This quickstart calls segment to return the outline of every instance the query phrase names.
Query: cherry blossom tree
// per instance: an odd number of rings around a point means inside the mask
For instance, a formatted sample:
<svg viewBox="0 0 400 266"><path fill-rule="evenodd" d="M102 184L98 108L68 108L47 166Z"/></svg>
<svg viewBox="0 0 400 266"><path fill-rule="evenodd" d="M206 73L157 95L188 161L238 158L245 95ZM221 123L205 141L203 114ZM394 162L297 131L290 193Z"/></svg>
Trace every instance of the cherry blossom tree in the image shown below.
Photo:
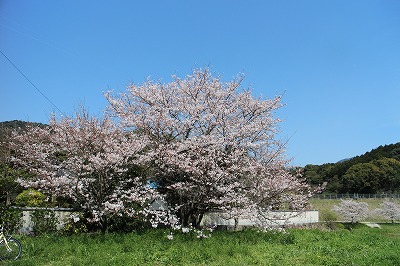
<svg viewBox="0 0 400 266"><path fill-rule="evenodd" d="M348 222L355 223L362 220L367 217L370 213L368 206L368 203L364 202L360 202L352 200L341 200L341 201L338 205L334 205L332 209L334 211L342 215L344 219Z"/></svg>
<svg viewBox="0 0 400 266"><path fill-rule="evenodd" d="M108 229L108 219L114 215L127 215L131 217L140 216L140 212L147 210L150 202L158 197L156 191L150 187L145 176L140 170L140 154L147 144L146 137L139 138L135 135L120 128L107 116L101 119L90 116L83 108L75 117L62 117L59 121L53 116L50 120L50 126L45 128L32 127L24 133L14 135L13 147L16 152L14 161L35 175L25 179L19 179L20 184L26 187L33 187L53 196L60 196L72 198L84 211L90 215L89 221L97 223L103 231Z"/></svg>
<svg viewBox="0 0 400 266"><path fill-rule="evenodd" d="M375 213L384 217L392 221L393 224L395 220L400 220L400 205L397 203L390 201L385 201L379 205L381 205L381 208L376 209L375 212Z"/></svg>
<svg viewBox="0 0 400 266"><path fill-rule="evenodd" d="M210 211L222 211L237 216L247 213L278 208L286 205L298 209L304 207L311 190L301 179L286 172L287 161L284 152L284 144L276 138L280 121L276 116L276 111L282 106L280 95L272 99L254 98L251 90L241 88L243 75L224 83L220 77L214 77L208 69L197 69L183 79L173 75L172 81L168 83L154 82L149 79L141 85L131 84L124 93L113 95L110 91L105 95L110 104L109 109L121 121L122 125L140 134L148 137L150 143L147 152L147 160L152 163L153 171L151 178L160 193L164 195L170 207L175 210L183 226L198 226L204 214Z"/></svg>

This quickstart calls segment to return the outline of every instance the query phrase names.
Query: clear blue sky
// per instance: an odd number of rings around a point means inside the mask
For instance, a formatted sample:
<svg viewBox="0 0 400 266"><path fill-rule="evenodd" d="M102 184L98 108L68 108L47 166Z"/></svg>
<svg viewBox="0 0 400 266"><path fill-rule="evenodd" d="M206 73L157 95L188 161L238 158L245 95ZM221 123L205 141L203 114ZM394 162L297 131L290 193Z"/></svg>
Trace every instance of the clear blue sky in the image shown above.
<svg viewBox="0 0 400 266"><path fill-rule="evenodd" d="M107 104L101 92L109 90L123 91L129 82L142 83L148 76L168 82L171 74L186 75L194 68L209 66L211 70L228 80L243 71L247 76L243 84L254 88L255 96L271 97L284 93L283 101L287 105L278 113L283 120L281 138L290 140L287 146L288 157L293 157L292 165L323 164L362 154L381 145L400 142L400 1L374 0L353 0L233 1L62 1L44 0L38 1L0 0L0 49L57 108L44 97L0 54L0 121L19 120L46 123L52 111L58 113L57 107L69 116L82 103L95 115L100 114Z"/></svg>

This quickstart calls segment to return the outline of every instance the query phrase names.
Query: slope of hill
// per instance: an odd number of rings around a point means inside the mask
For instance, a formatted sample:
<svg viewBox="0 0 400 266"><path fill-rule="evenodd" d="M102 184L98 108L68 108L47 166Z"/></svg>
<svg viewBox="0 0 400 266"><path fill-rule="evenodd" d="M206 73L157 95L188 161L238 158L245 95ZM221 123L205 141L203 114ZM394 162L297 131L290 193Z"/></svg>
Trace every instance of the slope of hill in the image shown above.
<svg viewBox="0 0 400 266"><path fill-rule="evenodd" d="M44 124L35 122L29 122L17 120L14 120L10 121L6 121L0 122L0 132L7 131L20 128L23 129L24 129L28 126L38 126L42 127L47 125Z"/></svg>
<svg viewBox="0 0 400 266"><path fill-rule="evenodd" d="M308 165L304 167L304 174L311 184L316 184L324 182L328 183L326 192L337 193L367 193L400 192L400 141L399 143L381 146L362 155L334 163L319 165Z"/></svg>

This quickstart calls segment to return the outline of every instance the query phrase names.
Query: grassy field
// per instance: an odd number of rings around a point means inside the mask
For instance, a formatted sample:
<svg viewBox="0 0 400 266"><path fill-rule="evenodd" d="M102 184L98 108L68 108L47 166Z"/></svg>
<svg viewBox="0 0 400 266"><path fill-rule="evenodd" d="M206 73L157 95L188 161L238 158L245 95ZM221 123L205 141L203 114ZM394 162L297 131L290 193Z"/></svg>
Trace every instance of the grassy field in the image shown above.
<svg viewBox="0 0 400 266"><path fill-rule="evenodd" d="M400 225L384 224L381 229L368 228L363 225L358 225L352 230L343 229L332 231L317 229L291 229L284 233L261 233L249 230L238 232L214 232L212 237L207 239L197 239L195 235L185 234L177 234L172 241L167 239L165 230L155 230L140 234L135 233L121 234L58 236L51 236L35 237L23 236L19 237L23 246L23 253L20 260L6 263L9 265L281 265L400 265Z"/></svg>
<svg viewBox="0 0 400 266"><path fill-rule="evenodd" d="M178 233L173 240L167 240L167 230L154 230L143 233L115 234L87 234L68 236L51 235L38 237L18 236L23 246L23 253L20 260L9 262L2 262L6 265L284 265L400 265L400 224L392 224L386 223L381 225L383 229L369 228L362 224L354 225L350 231L340 224L333 231L321 226L317 229L290 229L285 233L259 233L255 231L247 230L239 232L232 232L226 231L214 232L212 237L207 239L197 239L195 235ZM311 208L320 210L320 216L330 213L333 206L341 201L335 200L311 199ZM380 199L361 199L369 204L370 210L377 208L384 201ZM366 219L373 222L388 222L377 216L371 216ZM337 216L337 221L342 218Z"/></svg>

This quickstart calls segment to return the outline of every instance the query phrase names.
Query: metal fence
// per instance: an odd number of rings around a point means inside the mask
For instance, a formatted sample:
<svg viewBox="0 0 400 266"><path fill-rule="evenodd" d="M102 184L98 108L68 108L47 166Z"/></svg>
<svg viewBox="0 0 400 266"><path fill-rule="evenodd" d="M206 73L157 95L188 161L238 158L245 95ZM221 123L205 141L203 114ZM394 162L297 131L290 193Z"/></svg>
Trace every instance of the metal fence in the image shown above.
<svg viewBox="0 0 400 266"><path fill-rule="evenodd" d="M376 199L400 199L400 194L366 194L350 193L348 194L316 194L312 197L314 198L323 199L369 199L367 198Z"/></svg>

